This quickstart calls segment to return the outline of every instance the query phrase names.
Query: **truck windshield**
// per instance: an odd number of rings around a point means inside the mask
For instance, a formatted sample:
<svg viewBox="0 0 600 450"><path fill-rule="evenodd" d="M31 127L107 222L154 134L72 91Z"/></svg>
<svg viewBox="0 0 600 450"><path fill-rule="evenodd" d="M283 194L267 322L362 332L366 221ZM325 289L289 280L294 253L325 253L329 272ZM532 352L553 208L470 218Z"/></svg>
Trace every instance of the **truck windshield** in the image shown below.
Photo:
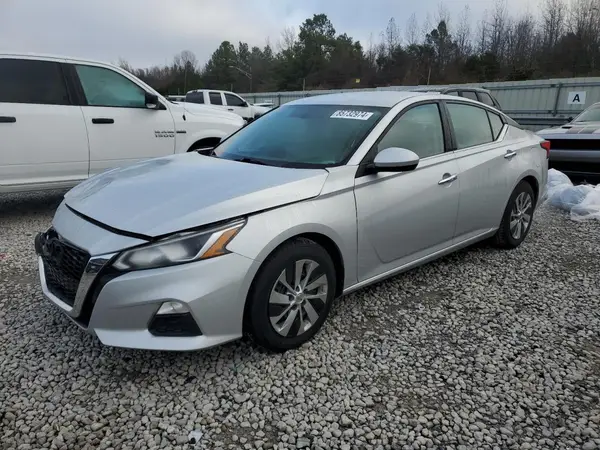
<svg viewBox="0 0 600 450"><path fill-rule="evenodd" d="M370 131L389 109L385 108L343 105L284 105L270 112L244 128L216 147L213 154L220 158L236 160L286 167L325 167L343 164L354 152Z"/></svg>
<svg viewBox="0 0 600 450"><path fill-rule="evenodd" d="M600 104L590 107L574 119L574 122L600 122Z"/></svg>

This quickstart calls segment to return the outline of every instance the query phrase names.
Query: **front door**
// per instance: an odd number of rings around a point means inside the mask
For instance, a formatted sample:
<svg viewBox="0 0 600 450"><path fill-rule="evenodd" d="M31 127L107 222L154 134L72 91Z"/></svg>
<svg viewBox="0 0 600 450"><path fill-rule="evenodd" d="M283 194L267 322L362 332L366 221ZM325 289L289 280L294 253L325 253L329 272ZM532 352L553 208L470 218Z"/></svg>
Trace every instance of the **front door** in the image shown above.
<svg viewBox="0 0 600 450"><path fill-rule="evenodd" d="M242 99L236 95L229 93L224 93L228 111L235 113L246 119L251 118L251 109L249 105Z"/></svg>
<svg viewBox="0 0 600 450"><path fill-rule="evenodd" d="M382 136L369 158L385 148L394 147L406 148L418 154L421 159L415 170L401 173L377 173L357 177L355 184L355 196L357 208L358 234L358 280L363 281L451 246L455 230L459 199L459 184L458 167L452 152L446 152L446 142L439 105L435 103L425 103L410 107L401 113L396 121Z"/></svg>
<svg viewBox="0 0 600 450"><path fill-rule="evenodd" d="M87 104L82 107L88 132L90 152L90 176L110 168L125 165L146 159L174 154L175 148L175 127L173 117L164 104L160 109L153 110L145 107L145 90L129 79L112 69L90 65L76 65L75 70L81 85Z"/></svg>

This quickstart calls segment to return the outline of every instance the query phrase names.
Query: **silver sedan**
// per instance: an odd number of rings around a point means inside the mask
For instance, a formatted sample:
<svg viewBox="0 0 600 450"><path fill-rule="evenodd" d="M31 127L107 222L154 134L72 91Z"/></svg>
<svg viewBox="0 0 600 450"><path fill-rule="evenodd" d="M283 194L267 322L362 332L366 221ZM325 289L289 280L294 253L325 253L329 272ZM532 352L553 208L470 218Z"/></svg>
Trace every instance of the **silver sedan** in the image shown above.
<svg viewBox="0 0 600 450"><path fill-rule="evenodd" d="M298 347L313 337L324 324L334 299L487 238L507 250L521 245L531 228L533 213L547 181L548 144L494 108L464 98L417 92L365 92L317 96L285 104L227 138L207 154L192 153L144 161L97 175L68 192L55 215L51 228L35 237L41 283L44 295L81 327L97 336L105 345L143 349L182 350L202 349L250 335L261 345L276 352Z"/></svg>

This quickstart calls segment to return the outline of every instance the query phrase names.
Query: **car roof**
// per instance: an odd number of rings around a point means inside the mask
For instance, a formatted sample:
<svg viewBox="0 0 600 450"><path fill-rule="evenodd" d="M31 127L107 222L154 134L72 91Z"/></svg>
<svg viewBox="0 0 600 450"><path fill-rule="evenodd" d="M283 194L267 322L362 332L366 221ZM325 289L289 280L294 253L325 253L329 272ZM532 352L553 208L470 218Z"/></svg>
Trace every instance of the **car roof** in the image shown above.
<svg viewBox="0 0 600 450"><path fill-rule="evenodd" d="M446 86L444 87L419 87L412 90L415 92L437 92L442 93L450 91L473 91L490 93L491 91L487 89L481 87L473 86Z"/></svg>
<svg viewBox="0 0 600 450"><path fill-rule="evenodd" d="M100 65L107 65L114 66L114 64L104 61L85 58L79 58L68 56L53 54L40 53L26 52L21 53L13 52L0 52L0 57L7 58L26 58L35 59L52 60L74 62L86 63L90 63Z"/></svg>
<svg viewBox="0 0 600 450"><path fill-rule="evenodd" d="M288 105L292 104L315 105L356 105L374 107L385 107L390 108L402 101L413 97L426 95L428 93L423 93L408 91L361 91L359 92L352 92L329 94L324 94L307 97L287 103Z"/></svg>

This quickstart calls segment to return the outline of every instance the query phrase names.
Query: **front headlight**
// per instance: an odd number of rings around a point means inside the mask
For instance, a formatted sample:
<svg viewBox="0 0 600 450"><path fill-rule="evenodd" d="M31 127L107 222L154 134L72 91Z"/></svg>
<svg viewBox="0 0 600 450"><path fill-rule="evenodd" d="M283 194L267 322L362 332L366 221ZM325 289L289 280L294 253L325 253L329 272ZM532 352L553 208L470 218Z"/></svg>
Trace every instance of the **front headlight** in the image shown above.
<svg viewBox="0 0 600 450"><path fill-rule="evenodd" d="M116 269L123 271L149 269L169 266L207 259L230 253L226 248L227 244L234 238L245 225L245 221L237 221L223 226L197 232L179 233L152 244L136 248L123 252L116 260L113 265Z"/></svg>

